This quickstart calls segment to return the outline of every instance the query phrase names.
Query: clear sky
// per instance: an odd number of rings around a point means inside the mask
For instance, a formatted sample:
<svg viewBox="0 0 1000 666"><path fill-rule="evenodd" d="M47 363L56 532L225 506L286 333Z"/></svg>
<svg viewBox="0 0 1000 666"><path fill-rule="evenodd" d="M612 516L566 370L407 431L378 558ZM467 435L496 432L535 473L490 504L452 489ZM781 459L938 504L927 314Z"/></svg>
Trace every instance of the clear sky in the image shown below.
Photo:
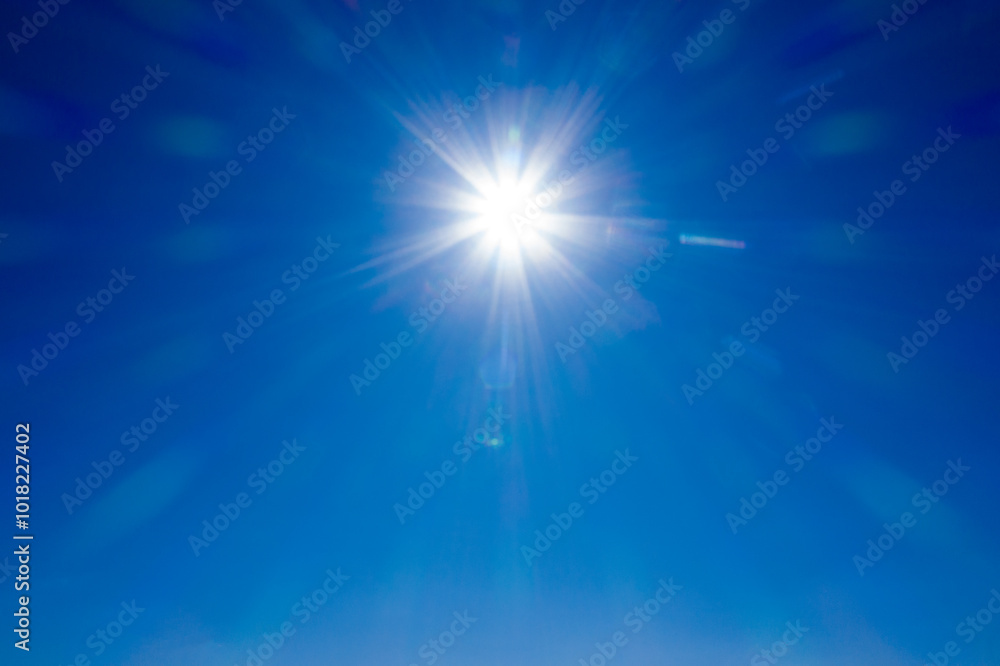
<svg viewBox="0 0 1000 666"><path fill-rule="evenodd" d="M7 2L0 11L5 40L0 88L3 415L11 466L2 473L11 535L0 555L0 600L7 616L1 663L218 666L275 664L446 665L1000 664L1000 555L996 439L1000 241L995 164L1000 126L996 8L989 2L866 2L547 2L422 0L75 2ZM14 526L15 424L30 423L30 529ZM15 592L15 534L31 534L30 591ZM30 655L12 645L18 595L30 594Z"/></svg>

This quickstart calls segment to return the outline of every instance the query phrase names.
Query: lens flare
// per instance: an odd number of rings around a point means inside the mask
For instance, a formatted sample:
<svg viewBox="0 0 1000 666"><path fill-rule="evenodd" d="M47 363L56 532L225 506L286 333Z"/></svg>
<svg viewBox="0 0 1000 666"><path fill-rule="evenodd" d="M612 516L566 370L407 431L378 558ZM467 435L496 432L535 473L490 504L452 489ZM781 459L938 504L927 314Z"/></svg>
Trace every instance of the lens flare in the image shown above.
<svg viewBox="0 0 1000 666"><path fill-rule="evenodd" d="M679 240L681 244L721 247L736 249L745 249L746 245L744 241L727 239L706 237L702 236L681 234Z"/></svg>

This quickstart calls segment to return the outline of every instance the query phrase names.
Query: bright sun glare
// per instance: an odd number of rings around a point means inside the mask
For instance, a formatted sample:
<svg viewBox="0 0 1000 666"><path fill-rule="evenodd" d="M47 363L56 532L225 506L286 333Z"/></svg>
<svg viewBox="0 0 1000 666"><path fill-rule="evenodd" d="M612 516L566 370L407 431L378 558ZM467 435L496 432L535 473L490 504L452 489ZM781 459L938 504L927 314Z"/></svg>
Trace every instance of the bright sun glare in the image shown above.
<svg viewBox="0 0 1000 666"><path fill-rule="evenodd" d="M503 177L499 183L492 183L482 188L482 196L478 203L477 210L479 221L490 242L500 247L502 254L506 255L517 252L521 242L520 236L526 231L518 228L516 220L520 215L523 219L530 195L529 188L524 184L511 177Z"/></svg>
<svg viewBox="0 0 1000 666"><path fill-rule="evenodd" d="M447 142L434 150L457 178L430 183L414 201L419 206L453 212L456 218L444 231L432 233L400 252L411 255L406 266L412 265L469 240L470 260L498 270L504 281L524 282L528 266L549 268L574 279L581 277L559 247L585 245L587 232L602 221L589 216L564 211L569 201L578 209L596 189L587 170L586 155L579 147L590 119L599 115L600 98L588 93L578 94L575 89L566 93L564 100L547 104L524 93L510 93L512 98L497 110L497 117L482 116L479 123L451 136ZM529 117L544 130L525 138L522 130ZM431 141L416 122L407 128L426 141Z"/></svg>

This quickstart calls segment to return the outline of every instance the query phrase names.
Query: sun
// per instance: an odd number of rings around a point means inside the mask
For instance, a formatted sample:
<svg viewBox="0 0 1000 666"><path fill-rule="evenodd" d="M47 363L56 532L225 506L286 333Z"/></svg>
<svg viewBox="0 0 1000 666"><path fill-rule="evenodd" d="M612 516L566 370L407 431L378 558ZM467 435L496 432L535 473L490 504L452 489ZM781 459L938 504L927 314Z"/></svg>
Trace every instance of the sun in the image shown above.
<svg viewBox="0 0 1000 666"><path fill-rule="evenodd" d="M573 87L561 93L548 93L540 90L512 91L497 99L493 109L449 135L447 143L438 142L435 152L444 163L423 182L424 187L410 195L408 204L433 211L433 220L446 219L442 225L428 225L426 235L419 235L392 253L395 259L408 256L401 270L456 249L463 257L458 260L476 266L478 274L504 284L563 278L571 282L584 278L567 252L579 257L604 240L594 235L596 229L612 224L611 218L589 213L590 203L603 207L597 196L605 194L610 181L586 161L597 159L582 150L591 125L597 125L603 115L600 96ZM431 122L433 114L428 108L417 121L403 123L415 135L426 138L421 122Z"/></svg>
<svg viewBox="0 0 1000 666"><path fill-rule="evenodd" d="M520 244L520 226L517 221L519 216L523 217L530 193L526 184L506 175L497 181L479 184L480 196L475 204L476 223L486 235L486 239L490 244L500 248L502 255L516 252Z"/></svg>

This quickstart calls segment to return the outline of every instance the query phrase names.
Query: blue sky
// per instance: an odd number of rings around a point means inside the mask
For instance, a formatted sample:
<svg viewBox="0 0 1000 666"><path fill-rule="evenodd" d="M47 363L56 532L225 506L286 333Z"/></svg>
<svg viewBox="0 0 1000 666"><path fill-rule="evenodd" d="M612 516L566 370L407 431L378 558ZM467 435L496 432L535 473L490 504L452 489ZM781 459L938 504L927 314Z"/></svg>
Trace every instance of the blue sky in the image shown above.
<svg viewBox="0 0 1000 666"><path fill-rule="evenodd" d="M981 621L1000 609L995 434L998 303L995 161L1000 123L995 10L988 2L916 3L894 19L893 3L669 2L438 2L168 3L55 4L32 26L38 3L9 2L0 13L8 44L0 87L0 131L6 160L0 242L4 295L5 428L31 423L31 654L7 644L3 663L100 664L580 664L860 664L997 663L1000 627ZM0 562L5 607L15 609L13 541Z"/></svg>

